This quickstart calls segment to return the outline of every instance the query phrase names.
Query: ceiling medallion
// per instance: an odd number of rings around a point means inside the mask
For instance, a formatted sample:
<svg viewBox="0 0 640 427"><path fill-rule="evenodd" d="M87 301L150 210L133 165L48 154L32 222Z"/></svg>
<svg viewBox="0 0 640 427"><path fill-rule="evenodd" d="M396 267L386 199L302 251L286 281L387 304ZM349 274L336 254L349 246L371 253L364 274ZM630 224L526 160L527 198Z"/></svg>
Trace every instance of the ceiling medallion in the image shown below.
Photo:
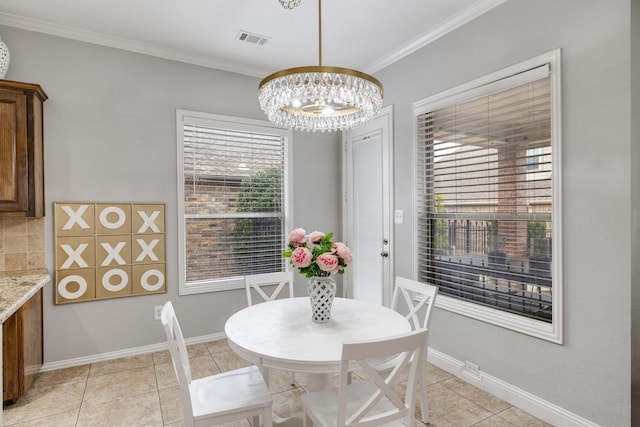
<svg viewBox="0 0 640 427"><path fill-rule="evenodd" d="M287 9L291 10L300 5L301 1L302 0L279 0L282 6L286 9Z"/></svg>
<svg viewBox="0 0 640 427"><path fill-rule="evenodd" d="M264 78L259 85L259 103L269 120L280 127L304 131L324 131L347 130L361 125L371 120L379 111L382 105L383 91L381 83L373 77L362 72L346 68L322 66L322 39L321 0L318 0L319 34L319 65L298 67L278 71Z"/></svg>

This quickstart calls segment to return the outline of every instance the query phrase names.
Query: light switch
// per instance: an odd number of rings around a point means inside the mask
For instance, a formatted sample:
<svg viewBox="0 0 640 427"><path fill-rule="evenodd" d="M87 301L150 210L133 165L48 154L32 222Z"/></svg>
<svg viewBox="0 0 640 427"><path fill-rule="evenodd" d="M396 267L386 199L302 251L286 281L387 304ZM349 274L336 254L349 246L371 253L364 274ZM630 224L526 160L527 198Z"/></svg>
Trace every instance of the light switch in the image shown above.
<svg viewBox="0 0 640 427"><path fill-rule="evenodd" d="M395 210L394 215L394 223L398 224L402 224L403 222L404 211L402 210Z"/></svg>

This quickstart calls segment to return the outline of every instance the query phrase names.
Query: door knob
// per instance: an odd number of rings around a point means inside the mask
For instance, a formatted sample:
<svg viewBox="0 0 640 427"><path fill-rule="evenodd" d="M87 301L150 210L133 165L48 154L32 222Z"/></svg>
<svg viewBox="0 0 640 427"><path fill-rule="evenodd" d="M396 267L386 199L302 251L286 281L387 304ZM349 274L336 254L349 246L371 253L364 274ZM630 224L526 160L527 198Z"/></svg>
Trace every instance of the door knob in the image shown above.
<svg viewBox="0 0 640 427"><path fill-rule="evenodd" d="M381 257L385 257L385 258L389 256L389 253L385 251L381 252L380 255Z"/></svg>

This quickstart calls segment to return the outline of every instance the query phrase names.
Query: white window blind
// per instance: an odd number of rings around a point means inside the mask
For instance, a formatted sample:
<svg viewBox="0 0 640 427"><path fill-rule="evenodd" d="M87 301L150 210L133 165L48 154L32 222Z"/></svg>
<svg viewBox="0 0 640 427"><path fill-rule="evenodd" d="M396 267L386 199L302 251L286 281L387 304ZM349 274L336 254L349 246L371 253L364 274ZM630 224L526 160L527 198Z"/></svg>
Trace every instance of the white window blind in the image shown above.
<svg viewBox="0 0 640 427"><path fill-rule="evenodd" d="M285 131L273 128L249 126L223 121L184 118L181 122L181 147L183 235L184 252L182 277L185 290L198 291L236 288L242 286L243 275L280 271L286 269L282 255L288 214L288 138Z"/></svg>
<svg viewBox="0 0 640 427"><path fill-rule="evenodd" d="M438 285L441 295L549 324L554 321L553 252L554 193L553 188L554 164L552 120L552 80L549 62L523 71L422 103L416 110L416 132L417 272L419 280Z"/></svg>

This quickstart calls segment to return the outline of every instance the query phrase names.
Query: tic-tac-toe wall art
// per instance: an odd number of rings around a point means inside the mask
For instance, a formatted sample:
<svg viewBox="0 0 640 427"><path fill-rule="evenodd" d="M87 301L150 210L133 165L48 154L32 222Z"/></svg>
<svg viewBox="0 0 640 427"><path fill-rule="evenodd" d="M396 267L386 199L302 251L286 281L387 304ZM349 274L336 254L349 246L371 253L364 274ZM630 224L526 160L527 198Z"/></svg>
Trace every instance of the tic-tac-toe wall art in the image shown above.
<svg viewBox="0 0 640 427"><path fill-rule="evenodd" d="M55 304L62 304L166 292L165 269L166 256L165 243L165 204L107 203L64 203L56 202L54 206L55 250Z"/></svg>

